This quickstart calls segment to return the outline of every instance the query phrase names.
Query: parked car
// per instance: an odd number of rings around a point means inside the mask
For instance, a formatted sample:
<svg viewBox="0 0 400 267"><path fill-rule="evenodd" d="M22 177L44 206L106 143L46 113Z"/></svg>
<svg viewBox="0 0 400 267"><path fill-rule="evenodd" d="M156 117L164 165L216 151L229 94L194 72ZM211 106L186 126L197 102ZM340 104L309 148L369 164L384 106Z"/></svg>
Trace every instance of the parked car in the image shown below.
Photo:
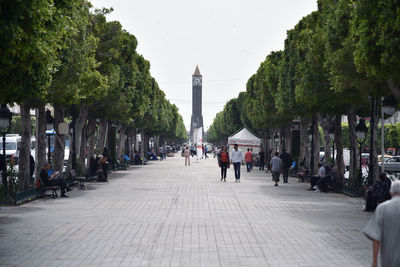
<svg viewBox="0 0 400 267"><path fill-rule="evenodd" d="M384 161L386 161L391 158L393 158L393 156L391 155L384 154ZM378 158L378 162L381 162L381 155L378 155L377 158Z"/></svg>
<svg viewBox="0 0 400 267"><path fill-rule="evenodd" d="M19 150L20 152L21 142L21 136L17 134L7 134L6 137L5 144L6 160L9 161L13 156L15 164L18 164ZM1 145L0 154L3 154L3 148Z"/></svg>
<svg viewBox="0 0 400 267"><path fill-rule="evenodd" d="M400 172L400 156L395 156L392 158L387 159L384 163L384 171L387 172ZM380 169L382 165L382 162L379 162L378 165Z"/></svg>

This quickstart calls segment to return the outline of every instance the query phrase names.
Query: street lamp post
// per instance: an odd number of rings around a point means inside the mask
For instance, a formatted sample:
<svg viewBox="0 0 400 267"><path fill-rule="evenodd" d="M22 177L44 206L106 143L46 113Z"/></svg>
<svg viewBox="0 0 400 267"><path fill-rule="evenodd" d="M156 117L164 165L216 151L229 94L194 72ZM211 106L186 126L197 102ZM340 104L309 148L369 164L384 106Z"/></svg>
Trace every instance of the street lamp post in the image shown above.
<svg viewBox="0 0 400 267"><path fill-rule="evenodd" d="M335 149L334 151L335 147L334 132L334 127L331 127L329 130L329 134L330 138L332 141L332 154L333 152L332 156L333 154L332 161L332 165L335 165Z"/></svg>
<svg viewBox="0 0 400 267"><path fill-rule="evenodd" d="M46 129L49 130L54 130L54 119L51 114L50 110L47 110L46 113ZM46 133L48 140L48 163L51 163L51 151L50 137L52 133L48 132L49 133Z"/></svg>
<svg viewBox="0 0 400 267"><path fill-rule="evenodd" d="M3 159L2 166L3 164L2 177L2 183L4 186L4 192L6 196L8 193L7 176L7 172L6 151L6 146L5 148L6 142L6 134L9 132L11 125L12 114L6 105L2 104L0 108L0 130L2 134L3 148Z"/></svg>
<svg viewBox="0 0 400 267"><path fill-rule="evenodd" d="M362 146L364 143L365 142L368 130L367 126L365 125L365 121L364 119L360 119L358 124L357 124L355 129L358 143L359 143L359 173L358 178L360 183L362 183Z"/></svg>
<svg viewBox="0 0 400 267"><path fill-rule="evenodd" d="M313 122L309 129L308 134L309 140L311 143L311 155L310 168L310 172L313 176L314 172L314 143Z"/></svg>
<svg viewBox="0 0 400 267"><path fill-rule="evenodd" d="M278 133L275 133L274 137L275 149L276 147L276 152L278 152L278 149L279 137Z"/></svg>

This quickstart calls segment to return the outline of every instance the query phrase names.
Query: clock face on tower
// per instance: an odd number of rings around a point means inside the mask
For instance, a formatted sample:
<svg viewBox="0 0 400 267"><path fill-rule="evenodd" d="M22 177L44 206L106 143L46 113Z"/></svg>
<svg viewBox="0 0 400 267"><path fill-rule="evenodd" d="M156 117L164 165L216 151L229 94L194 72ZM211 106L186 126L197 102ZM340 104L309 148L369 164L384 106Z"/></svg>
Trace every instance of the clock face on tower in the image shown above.
<svg viewBox="0 0 400 267"><path fill-rule="evenodd" d="M193 77L193 85L197 86L201 86L202 82L202 81L200 77Z"/></svg>

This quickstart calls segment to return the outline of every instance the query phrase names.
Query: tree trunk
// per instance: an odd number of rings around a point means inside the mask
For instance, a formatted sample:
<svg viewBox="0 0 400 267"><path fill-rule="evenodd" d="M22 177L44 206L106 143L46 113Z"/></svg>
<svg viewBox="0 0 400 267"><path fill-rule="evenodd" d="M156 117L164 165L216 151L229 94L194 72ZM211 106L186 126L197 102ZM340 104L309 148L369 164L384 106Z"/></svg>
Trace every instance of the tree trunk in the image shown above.
<svg viewBox="0 0 400 267"><path fill-rule="evenodd" d="M332 152L331 150L332 146L332 141L329 135L329 131L332 125L332 120L331 115L327 114L323 116L321 114L317 114L318 119L319 123L320 124L323 131L324 139L323 146L324 144L324 151L325 155L324 158L324 162L330 165L332 164L332 156L331 158Z"/></svg>
<svg viewBox="0 0 400 267"><path fill-rule="evenodd" d="M145 133L144 136L144 154L148 151L149 147L149 135Z"/></svg>
<svg viewBox="0 0 400 267"><path fill-rule="evenodd" d="M377 98L371 98L371 109L370 132L370 154L369 161L370 159L369 170L370 176L368 182L371 185L376 181L378 180L379 173L377 161L378 149L378 120L379 122L378 113L378 102Z"/></svg>
<svg viewBox="0 0 400 267"><path fill-rule="evenodd" d="M355 129L357 121L357 117L355 113L353 106L349 111L348 114L349 131L350 151L350 157L349 176L352 186L356 185L356 181L358 180L358 169L360 168L359 163L358 157L359 153L358 149L356 132Z"/></svg>
<svg viewBox="0 0 400 267"><path fill-rule="evenodd" d="M145 150L144 143L144 132L141 128L140 132L141 138L140 147L140 151L142 154L143 156L144 154L144 150L145 152L144 148Z"/></svg>
<svg viewBox="0 0 400 267"><path fill-rule="evenodd" d="M36 138L35 157L35 178L38 179L41 170L47 162L46 157L46 134L45 136L46 128L46 123L45 108L41 107L36 110L36 135L35 140Z"/></svg>
<svg viewBox="0 0 400 267"><path fill-rule="evenodd" d="M303 163L304 166L310 166L310 143L308 135L308 129L310 121L309 118L301 118L300 121L299 132L300 130L300 149L299 164Z"/></svg>
<svg viewBox="0 0 400 267"><path fill-rule="evenodd" d="M285 134L285 147L284 147L288 153L291 153L292 140L292 136L291 127L292 126L288 125L284 128Z"/></svg>
<svg viewBox="0 0 400 267"><path fill-rule="evenodd" d="M79 152L79 165L80 175L84 175L87 174L86 161L87 143L87 126L86 121L82 128L80 138L81 138Z"/></svg>
<svg viewBox="0 0 400 267"><path fill-rule="evenodd" d="M98 150L97 153L101 153L106 145L106 141L108 132L108 121L104 119L102 119L99 124L98 140L96 149Z"/></svg>
<svg viewBox="0 0 400 267"><path fill-rule="evenodd" d="M313 162L314 169L314 173L317 172L318 168L318 164L320 163L320 138L319 127L317 117L317 115L314 115L313 118L314 123L313 124L314 127L313 130L314 139L313 137L314 146L313 144L314 152L314 164Z"/></svg>
<svg viewBox="0 0 400 267"><path fill-rule="evenodd" d="M132 139L133 147L133 153L137 152L138 151L137 136L137 130L135 127L135 130L133 132L133 141Z"/></svg>
<svg viewBox="0 0 400 267"><path fill-rule="evenodd" d="M125 149L126 131L126 127L122 126L121 125L119 132L119 134L117 146L117 160L118 160L122 161Z"/></svg>
<svg viewBox="0 0 400 267"><path fill-rule="evenodd" d="M160 137L159 135L155 137L154 146L154 150L156 154L158 150L159 152L160 141Z"/></svg>
<svg viewBox="0 0 400 267"><path fill-rule="evenodd" d="M86 133L88 146L87 151L87 158L86 156L87 161L86 161L89 165L91 159L94 158L95 137L96 129L96 120L93 118L89 117L89 119L87 127L87 131Z"/></svg>
<svg viewBox="0 0 400 267"><path fill-rule="evenodd" d="M20 104L21 120L21 144L18 161L19 167L19 172L18 179L19 177L18 190L22 192L28 189L30 184L30 158L31 130L30 106L28 101Z"/></svg>
<svg viewBox="0 0 400 267"><path fill-rule="evenodd" d="M85 106L81 105L79 115L76 121L76 127L75 125L76 135L75 133L76 139L76 150L80 159L84 157L84 155L81 155L81 149L80 151L83 134L84 127L86 127L88 112L88 108Z"/></svg>
<svg viewBox="0 0 400 267"><path fill-rule="evenodd" d="M333 122L334 126L334 135L336 148L337 152L336 159L336 164L338 171L335 183L340 188L344 187L343 186L344 180L344 172L343 155L342 138L341 117L340 115L336 115Z"/></svg>
<svg viewBox="0 0 400 267"><path fill-rule="evenodd" d="M57 104L54 105L54 110L55 128L56 132L54 148L53 161L53 168L55 171L59 171L61 174L63 171L64 159L65 139L64 135L61 135L58 130L59 130L58 127L60 123L64 122L64 108Z"/></svg>

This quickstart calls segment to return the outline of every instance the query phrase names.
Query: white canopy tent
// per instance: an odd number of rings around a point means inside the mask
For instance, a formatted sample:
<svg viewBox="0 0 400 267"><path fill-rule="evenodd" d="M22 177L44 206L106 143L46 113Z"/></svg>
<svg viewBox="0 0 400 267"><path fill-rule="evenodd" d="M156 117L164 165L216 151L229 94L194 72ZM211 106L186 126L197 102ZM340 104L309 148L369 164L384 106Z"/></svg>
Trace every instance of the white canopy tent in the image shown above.
<svg viewBox="0 0 400 267"><path fill-rule="evenodd" d="M246 128L244 128L239 131L228 138L228 147L230 154L233 149L234 144L238 144L240 150L241 149L242 151L243 157L248 148L252 149L253 153L257 154L260 152L261 144L261 139L259 138Z"/></svg>

